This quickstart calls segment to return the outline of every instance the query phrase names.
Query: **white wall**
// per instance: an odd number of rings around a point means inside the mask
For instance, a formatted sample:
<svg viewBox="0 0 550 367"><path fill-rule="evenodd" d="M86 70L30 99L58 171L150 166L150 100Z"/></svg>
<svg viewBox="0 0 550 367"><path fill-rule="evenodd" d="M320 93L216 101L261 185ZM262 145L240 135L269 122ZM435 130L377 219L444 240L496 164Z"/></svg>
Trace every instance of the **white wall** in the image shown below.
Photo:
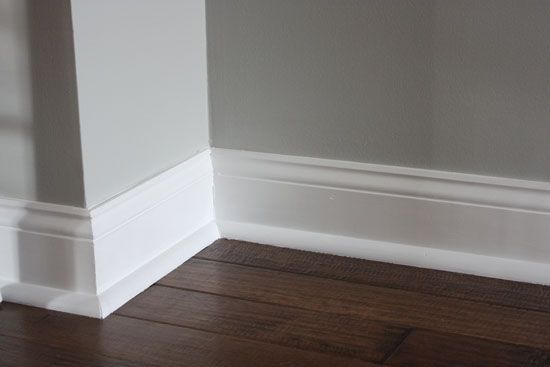
<svg viewBox="0 0 550 367"><path fill-rule="evenodd" d="M436 169L538 180L550 181L550 103L550 0L417 0L338 0L206 0L207 8L213 145L217 147Z"/></svg>
<svg viewBox="0 0 550 367"><path fill-rule="evenodd" d="M0 0L0 196L11 197L79 206L83 205L84 199L77 103L70 4L69 0Z"/></svg>
<svg viewBox="0 0 550 367"><path fill-rule="evenodd" d="M205 13L203 0L72 0L80 114L85 178L86 205L92 207L181 162L208 147L208 108L207 91Z"/></svg>
<svg viewBox="0 0 550 367"><path fill-rule="evenodd" d="M0 0L0 168L0 194L4 196L35 198L34 155L32 133L32 96L31 61L30 63L26 2L18 0Z"/></svg>

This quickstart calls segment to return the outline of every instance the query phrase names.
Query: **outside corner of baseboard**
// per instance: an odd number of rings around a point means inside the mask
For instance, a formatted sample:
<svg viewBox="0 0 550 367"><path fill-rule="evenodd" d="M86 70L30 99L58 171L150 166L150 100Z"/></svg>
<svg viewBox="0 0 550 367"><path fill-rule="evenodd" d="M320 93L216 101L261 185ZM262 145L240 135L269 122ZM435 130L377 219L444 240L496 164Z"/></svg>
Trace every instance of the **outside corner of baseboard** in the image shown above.
<svg viewBox="0 0 550 367"><path fill-rule="evenodd" d="M110 299L111 298L107 296L105 291L102 293L95 295L98 314L97 318L101 320L105 319L117 310L123 303L121 305L113 307L113 305L109 303Z"/></svg>
<svg viewBox="0 0 550 367"><path fill-rule="evenodd" d="M97 318L101 320L105 319L105 318L110 315L105 313L105 308L103 307L101 299L99 295L95 295L95 299L97 312Z"/></svg>
<svg viewBox="0 0 550 367"><path fill-rule="evenodd" d="M215 237L214 241L216 241L224 237L222 237L222 236L220 227L218 219L214 217L211 223L213 224Z"/></svg>

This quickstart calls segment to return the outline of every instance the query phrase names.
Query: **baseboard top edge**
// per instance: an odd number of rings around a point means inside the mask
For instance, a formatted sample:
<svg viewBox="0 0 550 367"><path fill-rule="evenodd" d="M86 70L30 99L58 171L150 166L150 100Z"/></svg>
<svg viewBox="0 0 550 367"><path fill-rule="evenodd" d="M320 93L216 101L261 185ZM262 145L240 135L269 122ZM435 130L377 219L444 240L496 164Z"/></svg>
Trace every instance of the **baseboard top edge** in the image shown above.
<svg viewBox="0 0 550 367"><path fill-rule="evenodd" d="M550 183L485 176L394 166L373 165L373 164L274 154L215 148L212 157L215 177L231 177L237 179L247 179L317 187L333 190L355 191L379 195L389 195L421 200L428 200L529 212L550 216Z"/></svg>
<svg viewBox="0 0 550 367"><path fill-rule="evenodd" d="M405 176L455 182L478 184L492 186L497 186L515 189L523 189L540 191L550 193L550 182L519 179L513 178L447 171L431 169L391 165L376 164L370 163L313 157L291 155L222 148L211 148L213 156L218 159L222 158L238 159L244 161L252 161L269 162L289 165L306 166L318 168L337 169L350 171L375 173L398 176Z"/></svg>
<svg viewBox="0 0 550 367"><path fill-rule="evenodd" d="M198 153L184 161L156 175L137 184L101 203L95 205L87 209L92 219L97 217L130 199L153 188L158 185L167 181L176 180L184 175L189 175L190 171L194 170L191 174L192 178L198 178L207 174L211 174L212 170L211 166L211 149L207 149ZM178 186L185 186L187 182L179 182Z"/></svg>

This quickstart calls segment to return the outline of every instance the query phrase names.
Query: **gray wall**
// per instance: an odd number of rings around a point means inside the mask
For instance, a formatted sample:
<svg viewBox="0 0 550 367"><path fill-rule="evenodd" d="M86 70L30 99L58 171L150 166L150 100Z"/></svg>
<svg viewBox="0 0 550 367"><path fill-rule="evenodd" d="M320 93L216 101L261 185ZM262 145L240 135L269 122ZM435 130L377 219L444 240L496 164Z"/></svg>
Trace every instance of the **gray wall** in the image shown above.
<svg viewBox="0 0 550 367"><path fill-rule="evenodd" d="M431 43L430 4L422 1L350 0L207 0L209 68L213 144L218 147L394 164L426 166L430 161L426 146L430 144L430 77Z"/></svg>
<svg viewBox="0 0 550 367"><path fill-rule="evenodd" d="M381 0L207 0L209 70L213 145L219 147L438 169L540 180L550 179L550 25L550 2L545 0L435 0L431 1Z"/></svg>
<svg viewBox="0 0 550 367"><path fill-rule="evenodd" d="M141 0L73 0L72 4L83 153L86 201L88 207L98 204L181 162L200 151L208 148L208 115L206 53L206 34L204 0L165 0L161 1Z"/></svg>
<svg viewBox="0 0 550 367"><path fill-rule="evenodd" d="M0 0L0 196L80 206L84 205L84 196L79 131L70 4L69 0Z"/></svg>
<svg viewBox="0 0 550 367"><path fill-rule="evenodd" d="M550 0L459 0L448 1L440 0L435 5L434 50L434 71L432 101L434 107L433 128L432 161L435 168L550 181Z"/></svg>

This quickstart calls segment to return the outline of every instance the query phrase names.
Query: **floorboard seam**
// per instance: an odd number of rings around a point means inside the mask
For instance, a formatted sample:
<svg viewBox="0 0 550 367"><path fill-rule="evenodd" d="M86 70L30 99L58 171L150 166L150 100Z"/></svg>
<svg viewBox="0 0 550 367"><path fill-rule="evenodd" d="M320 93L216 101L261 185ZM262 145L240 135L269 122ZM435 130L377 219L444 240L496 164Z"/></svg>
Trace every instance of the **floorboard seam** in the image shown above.
<svg viewBox="0 0 550 367"><path fill-rule="evenodd" d="M119 317L122 317L130 319L143 321L158 324L204 332L206 333L220 335L243 341L250 342L259 343L269 345L274 345L286 348L324 355L334 356L347 359L354 360L358 360L367 362L372 363L376 363L376 361L362 359L342 354L325 352L317 350L296 347L291 345L266 341L252 338L248 338L227 333L223 333L201 328L194 327L181 325L163 321L154 320L117 313L115 314Z"/></svg>
<svg viewBox="0 0 550 367"><path fill-rule="evenodd" d="M278 303L265 301L253 300L236 296L228 295L205 291L188 288L174 286L162 284L155 284L154 286L169 288L179 290L199 293L222 297L253 303L263 304L267 305L299 310L304 311L316 313L321 313L337 315L349 315L345 314L330 312L324 312L308 308ZM384 321L376 319L366 317L362 317L362 319L385 325L388 325L403 328L409 328L409 325L405 325L394 323Z"/></svg>
<svg viewBox="0 0 550 367"><path fill-rule="evenodd" d="M545 314L550 314L550 311L547 311L533 308L521 307L492 302L477 300L449 295L443 295L430 292L426 292L390 286L383 286L366 283L345 279L298 272L272 268L262 266L245 264L221 260L216 260L198 256L196 256L191 259L196 259L204 261L221 263L251 268L274 271L284 273L300 275L321 279L325 279L345 282L353 284L361 285L383 289L389 289L439 297L459 300L481 304L492 306L499 306L517 310L537 312ZM422 270L422 267L417 269ZM181 265L185 267L185 264Z"/></svg>
<svg viewBox="0 0 550 367"><path fill-rule="evenodd" d="M409 329L405 331L403 335L400 339L396 344L395 347L390 350L379 363L383 364L384 365L394 356L405 341L411 334L413 332L414 328L409 328Z"/></svg>

